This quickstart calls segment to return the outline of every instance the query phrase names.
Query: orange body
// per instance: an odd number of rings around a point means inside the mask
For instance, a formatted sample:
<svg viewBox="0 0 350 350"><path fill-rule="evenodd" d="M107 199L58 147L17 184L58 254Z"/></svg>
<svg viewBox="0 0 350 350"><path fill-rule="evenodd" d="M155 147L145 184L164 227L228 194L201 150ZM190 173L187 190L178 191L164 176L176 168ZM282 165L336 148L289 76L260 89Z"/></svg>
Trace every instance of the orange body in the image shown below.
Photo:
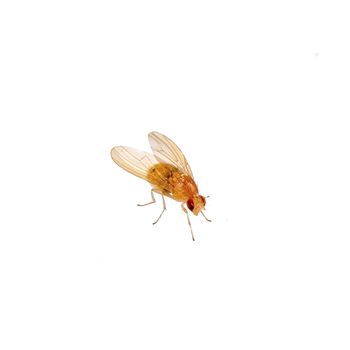
<svg viewBox="0 0 350 350"><path fill-rule="evenodd" d="M180 202L186 202L188 208L196 215L205 207L205 198L198 193L198 188L192 177L183 173L176 167L166 163L159 163L152 166L149 170L147 176L148 181L156 192L169 197Z"/></svg>
<svg viewBox="0 0 350 350"><path fill-rule="evenodd" d="M186 175L179 170L175 167L169 164L163 163L158 163L150 168L148 174L148 180L152 185L155 191L160 193L173 199L177 201L183 202L187 202L188 199L198 194L198 190L197 186L194 181L190 176Z"/></svg>

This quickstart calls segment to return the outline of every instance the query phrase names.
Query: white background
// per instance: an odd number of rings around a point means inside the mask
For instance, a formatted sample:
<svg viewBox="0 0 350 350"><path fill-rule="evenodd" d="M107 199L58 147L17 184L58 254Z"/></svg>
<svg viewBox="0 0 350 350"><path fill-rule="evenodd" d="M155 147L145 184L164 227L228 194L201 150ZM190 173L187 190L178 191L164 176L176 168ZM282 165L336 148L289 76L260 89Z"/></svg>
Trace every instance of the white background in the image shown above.
<svg viewBox="0 0 350 350"><path fill-rule="evenodd" d="M350 349L349 256L350 170L349 166L350 26L347 1L71 1L2 1L0 9L0 119L1 202L0 242L0 349L22 349ZM149 184L123 171L111 161L109 151L115 145L128 145L148 151L147 132L158 130L174 140L186 154L203 195L209 195L206 214L214 221L209 224L200 217L191 218L197 241L192 242L185 216L177 203L168 200L168 209L156 227L151 224L160 212L161 202L142 209L135 205L150 200Z"/></svg>

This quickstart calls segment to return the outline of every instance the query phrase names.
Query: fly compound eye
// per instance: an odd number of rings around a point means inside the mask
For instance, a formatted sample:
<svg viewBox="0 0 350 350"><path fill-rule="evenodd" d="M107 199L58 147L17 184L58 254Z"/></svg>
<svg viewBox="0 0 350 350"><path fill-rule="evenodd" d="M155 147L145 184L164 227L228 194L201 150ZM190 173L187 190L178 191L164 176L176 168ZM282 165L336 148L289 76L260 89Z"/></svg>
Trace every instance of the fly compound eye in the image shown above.
<svg viewBox="0 0 350 350"><path fill-rule="evenodd" d="M189 199L187 202L187 206L190 211L193 211L194 207L194 203L193 199Z"/></svg>

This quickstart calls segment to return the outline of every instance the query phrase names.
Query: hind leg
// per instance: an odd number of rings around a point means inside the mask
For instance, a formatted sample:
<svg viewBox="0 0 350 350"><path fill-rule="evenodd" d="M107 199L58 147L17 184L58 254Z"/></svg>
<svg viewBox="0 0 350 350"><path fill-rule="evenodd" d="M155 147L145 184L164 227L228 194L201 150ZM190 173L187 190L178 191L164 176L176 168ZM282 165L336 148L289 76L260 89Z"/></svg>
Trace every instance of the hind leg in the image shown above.
<svg viewBox="0 0 350 350"><path fill-rule="evenodd" d="M152 188L151 193L152 201L144 204L136 204L139 206L146 206L151 204L156 203L155 197L154 196L154 192L155 192L159 193L153 189ZM162 195L163 205L163 209L161 213L155 222L153 222L153 225L157 223L159 221L163 214L166 209L166 205L164 197L161 193L160 194Z"/></svg>
<svg viewBox="0 0 350 350"><path fill-rule="evenodd" d="M163 195L162 194L163 205L163 209L157 220L154 222L153 221L153 225L154 225L159 221L163 214L166 209L166 205L165 200Z"/></svg>
<svg viewBox="0 0 350 350"><path fill-rule="evenodd" d="M152 204L156 202L154 195L154 189L151 189L151 193L152 201L144 204L137 204L137 206L146 206Z"/></svg>

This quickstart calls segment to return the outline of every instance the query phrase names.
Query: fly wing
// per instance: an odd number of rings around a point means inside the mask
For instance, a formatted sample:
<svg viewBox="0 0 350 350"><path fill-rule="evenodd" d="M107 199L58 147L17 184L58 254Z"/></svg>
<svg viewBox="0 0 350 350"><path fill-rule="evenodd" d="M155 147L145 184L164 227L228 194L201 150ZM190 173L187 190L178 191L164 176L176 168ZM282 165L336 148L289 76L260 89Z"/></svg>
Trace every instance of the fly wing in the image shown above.
<svg viewBox="0 0 350 350"><path fill-rule="evenodd" d="M157 159L153 155L149 153L128 147L122 146L118 146L111 149L111 156L114 162L119 166L128 172L147 181L148 181L147 175L149 170L153 165L158 163Z"/></svg>
<svg viewBox="0 0 350 350"><path fill-rule="evenodd" d="M154 155L156 159L160 162L172 164L174 166L184 173L192 177L193 179L193 175L190 167L184 155L179 148L174 142L164 135L157 132L151 132L148 136L150 145L152 149Z"/></svg>

